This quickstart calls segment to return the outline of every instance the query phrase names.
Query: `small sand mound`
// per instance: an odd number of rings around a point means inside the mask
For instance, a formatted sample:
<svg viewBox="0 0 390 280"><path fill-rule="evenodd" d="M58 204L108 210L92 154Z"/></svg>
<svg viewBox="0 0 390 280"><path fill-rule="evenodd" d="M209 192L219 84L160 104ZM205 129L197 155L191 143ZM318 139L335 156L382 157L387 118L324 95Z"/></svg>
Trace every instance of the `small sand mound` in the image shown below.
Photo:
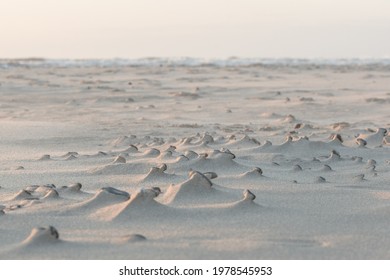
<svg viewBox="0 0 390 280"><path fill-rule="evenodd" d="M126 235L121 238L122 239L121 241L125 243L143 242L147 240L148 239L144 236L140 234L128 234L130 235Z"/></svg>
<svg viewBox="0 0 390 280"><path fill-rule="evenodd" d="M142 153L142 157L147 158L154 158L159 156L160 155L160 151L158 149L152 148L147 150Z"/></svg>
<svg viewBox="0 0 390 280"><path fill-rule="evenodd" d="M96 213L96 217L97 216L106 220L119 220L138 219L142 219L146 216L151 218L155 217L164 216L164 210L168 209L168 207L159 203L155 199L162 191L158 188L152 188L150 189L141 189L136 193L132 195L130 200L113 206L102 209L102 211Z"/></svg>
<svg viewBox="0 0 390 280"><path fill-rule="evenodd" d="M279 120L279 122L284 123L292 123L296 121L296 120L295 116L294 116L290 114L288 115L287 115L283 118Z"/></svg>
<svg viewBox="0 0 390 280"><path fill-rule="evenodd" d="M184 153L184 157L185 156L189 159L195 159L199 157L199 155L195 152L191 150L187 151Z"/></svg>
<svg viewBox="0 0 390 280"><path fill-rule="evenodd" d="M26 169L22 166L14 166L16 167L12 167L11 170L22 170Z"/></svg>
<svg viewBox="0 0 390 280"><path fill-rule="evenodd" d="M81 200L79 199L85 197L89 197L92 195L91 194L82 190L82 184L80 183L74 183L67 186L61 186L61 187L56 189L60 195L60 197L76 199L77 200Z"/></svg>
<svg viewBox="0 0 390 280"><path fill-rule="evenodd" d="M128 145L130 146L121 152L124 153L130 154L133 153L137 153L139 152L138 148L134 145L130 144L132 145Z"/></svg>
<svg viewBox="0 0 390 280"><path fill-rule="evenodd" d="M318 176L315 181L315 183L326 183L326 179L324 177L320 176Z"/></svg>
<svg viewBox="0 0 390 280"><path fill-rule="evenodd" d="M367 146L373 147L377 147L381 146L384 142L384 139L387 133L387 130L384 128L378 128L375 133L373 133L359 134L356 138L356 140L361 139L365 141Z"/></svg>
<svg viewBox="0 0 390 280"><path fill-rule="evenodd" d="M254 201L256 197L252 192L248 190L244 190L243 195L243 201Z"/></svg>
<svg viewBox="0 0 390 280"><path fill-rule="evenodd" d="M294 129L297 130L312 130L314 128L313 125L305 123L297 123L296 125L295 123Z"/></svg>
<svg viewBox="0 0 390 280"><path fill-rule="evenodd" d="M172 174L169 174L165 173L167 166L166 164L163 164L158 167L153 167L149 170L148 174L140 181L150 181L161 180L165 180L166 178L170 178L176 175Z"/></svg>
<svg viewBox="0 0 390 280"><path fill-rule="evenodd" d="M335 123L331 125L331 129L338 131L345 129L351 126L350 125L350 124L346 122L338 122L340 123Z"/></svg>
<svg viewBox="0 0 390 280"><path fill-rule="evenodd" d="M46 154L42 156L37 160L42 161L51 160L51 156L47 154Z"/></svg>
<svg viewBox="0 0 390 280"><path fill-rule="evenodd" d="M242 198L238 201L222 206L222 208L226 208L224 209L235 211L233 212L229 211L229 215L243 215L241 214L247 213L247 211L251 212L254 208L252 207L260 207L260 205L253 201L256 199L256 195L252 192L251 191L246 189L242 193ZM240 212L243 211L245 212Z"/></svg>
<svg viewBox="0 0 390 280"><path fill-rule="evenodd" d="M263 172L261 168L257 167L256 167L250 171L246 172L245 173L240 175L240 178L255 178L257 179L263 177Z"/></svg>
<svg viewBox="0 0 390 280"><path fill-rule="evenodd" d="M352 158L355 163L362 163L363 162L363 158L361 157L355 156L357 157L354 157Z"/></svg>
<svg viewBox="0 0 390 280"><path fill-rule="evenodd" d="M104 187L97 191L95 195L91 198L85 201L72 206L71 209L82 209L90 211L100 208L119 203L121 203L130 199L129 193L122 191L112 187Z"/></svg>
<svg viewBox="0 0 390 280"><path fill-rule="evenodd" d="M165 171L167 170L167 166L164 162L163 164L160 164L157 168L164 172Z"/></svg>
<svg viewBox="0 0 390 280"><path fill-rule="evenodd" d="M72 184L68 186L62 186L61 189L62 191L73 192L79 192L81 191L82 185L81 183L75 183L73 184Z"/></svg>
<svg viewBox="0 0 390 280"><path fill-rule="evenodd" d="M235 159L236 157L230 150L226 149L221 149L220 151L216 150L211 154L211 158L212 157L223 159L225 158L230 159Z"/></svg>
<svg viewBox="0 0 390 280"><path fill-rule="evenodd" d="M102 157L107 156L107 153L102 151L98 151L96 155L94 156L98 157Z"/></svg>
<svg viewBox="0 0 390 280"><path fill-rule="evenodd" d="M353 176L352 180L355 182L361 182L365 180L364 177L365 179L365 175L363 174L360 174Z"/></svg>
<svg viewBox="0 0 390 280"><path fill-rule="evenodd" d="M164 152L173 152L171 153L175 152L176 148L177 150L176 146L174 146L170 145Z"/></svg>
<svg viewBox="0 0 390 280"><path fill-rule="evenodd" d="M208 134L203 134L205 135L201 136L200 143L205 144L211 144L215 142L212 136Z"/></svg>
<svg viewBox="0 0 390 280"><path fill-rule="evenodd" d="M118 155L114 160L114 161L111 163L116 164L126 163L126 159L122 156Z"/></svg>
<svg viewBox="0 0 390 280"><path fill-rule="evenodd" d="M340 155L337 151L333 150L332 151L330 155L327 159L324 160L324 162L336 162L341 160L341 156Z"/></svg>
<svg viewBox="0 0 390 280"><path fill-rule="evenodd" d="M179 163L189 161L190 159L184 155L181 155L179 156L175 159L173 163Z"/></svg>
<svg viewBox="0 0 390 280"><path fill-rule="evenodd" d="M297 164L292 167L292 171L297 172L299 172L303 170L301 166L298 164Z"/></svg>
<svg viewBox="0 0 390 280"><path fill-rule="evenodd" d="M202 174L207 177L207 178L211 180L212 179L214 179L218 177L218 175L214 172L206 172Z"/></svg>
<svg viewBox="0 0 390 280"><path fill-rule="evenodd" d="M50 227L39 227L33 228L30 234L22 243L22 244L29 245L36 245L53 244L57 243L59 240L59 234L57 230L52 226L48 226Z"/></svg>
<svg viewBox="0 0 390 280"><path fill-rule="evenodd" d="M329 165L325 164L320 168L319 172L320 171L325 172L333 171L333 170Z"/></svg>
<svg viewBox="0 0 390 280"><path fill-rule="evenodd" d="M149 179L155 178L158 177L163 176L165 175L164 171L157 167L152 167L148 173L144 178L144 180Z"/></svg>
<svg viewBox="0 0 390 280"><path fill-rule="evenodd" d="M216 202L220 202L224 200L231 200L233 195L228 192L228 190L221 187L214 187L212 183L209 178L202 173L197 171L192 171L188 180L182 183L177 185L173 185L169 186L165 194L164 193L163 201L168 204L174 203L179 205L184 204L204 204Z"/></svg>
<svg viewBox="0 0 390 280"><path fill-rule="evenodd" d="M182 192L187 192L197 189L195 190L206 191L210 191L212 188L213 183L211 182L209 178L200 172L196 171L191 171L189 175L190 177L188 180L181 184L177 186L170 186L167 192L168 193L175 193L175 196L180 194Z"/></svg>
<svg viewBox="0 0 390 280"><path fill-rule="evenodd" d="M66 158L71 157L69 156L74 156L75 157L79 156L79 153L77 152L67 152L67 153L61 156L61 157Z"/></svg>
<svg viewBox="0 0 390 280"><path fill-rule="evenodd" d="M187 181L189 185L197 185L206 188L211 188L213 184L203 173L196 171L191 171L189 174L190 177L188 181Z"/></svg>

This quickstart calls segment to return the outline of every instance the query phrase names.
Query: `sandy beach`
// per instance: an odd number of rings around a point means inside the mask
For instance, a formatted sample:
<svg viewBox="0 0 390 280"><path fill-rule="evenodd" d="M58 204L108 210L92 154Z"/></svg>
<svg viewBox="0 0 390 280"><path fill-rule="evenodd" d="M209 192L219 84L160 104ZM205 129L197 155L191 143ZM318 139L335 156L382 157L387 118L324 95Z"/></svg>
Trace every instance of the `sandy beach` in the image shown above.
<svg viewBox="0 0 390 280"><path fill-rule="evenodd" d="M155 59L137 64L88 61L0 60L0 259L335 259L390 259L390 110L390 64L355 62L333 63L278 61L271 63L178 63Z"/></svg>

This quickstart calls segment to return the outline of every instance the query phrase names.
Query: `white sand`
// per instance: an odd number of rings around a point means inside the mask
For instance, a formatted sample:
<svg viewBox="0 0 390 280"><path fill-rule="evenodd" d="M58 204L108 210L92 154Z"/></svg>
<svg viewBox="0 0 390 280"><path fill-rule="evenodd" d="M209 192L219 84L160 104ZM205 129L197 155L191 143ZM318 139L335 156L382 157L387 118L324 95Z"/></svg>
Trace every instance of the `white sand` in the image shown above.
<svg viewBox="0 0 390 280"><path fill-rule="evenodd" d="M210 65L192 66L85 67L8 67L0 70L0 259L324 259L390 259L390 134L390 67L381 65L330 66L306 65L291 66L273 65L232 66L220 67Z"/></svg>

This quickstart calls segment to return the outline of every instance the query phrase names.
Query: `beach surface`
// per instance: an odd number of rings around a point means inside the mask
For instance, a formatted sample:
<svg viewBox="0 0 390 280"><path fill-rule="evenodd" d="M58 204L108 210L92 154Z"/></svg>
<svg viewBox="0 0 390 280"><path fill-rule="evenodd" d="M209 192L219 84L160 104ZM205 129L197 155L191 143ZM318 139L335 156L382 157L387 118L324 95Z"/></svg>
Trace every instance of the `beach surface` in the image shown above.
<svg viewBox="0 0 390 280"><path fill-rule="evenodd" d="M314 63L192 64L158 62L134 64L97 64L86 61L58 64L39 61L1 61L0 73L0 259L377 259L390 259L390 245L390 65L377 63L328 64Z"/></svg>

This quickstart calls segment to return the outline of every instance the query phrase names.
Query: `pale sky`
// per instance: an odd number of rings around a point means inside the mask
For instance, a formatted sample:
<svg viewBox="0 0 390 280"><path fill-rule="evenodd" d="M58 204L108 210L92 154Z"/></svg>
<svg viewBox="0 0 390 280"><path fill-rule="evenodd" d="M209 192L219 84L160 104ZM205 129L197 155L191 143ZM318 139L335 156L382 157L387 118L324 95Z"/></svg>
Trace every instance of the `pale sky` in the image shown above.
<svg viewBox="0 0 390 280"><path fill-rule="evenodd" d="M245 57L278 58L285 57L298 58L377 58L390 57L390 0L0 0L0 58L40 57L53 58L111 58L174 57L224 58L232 56Z"/></svg>

